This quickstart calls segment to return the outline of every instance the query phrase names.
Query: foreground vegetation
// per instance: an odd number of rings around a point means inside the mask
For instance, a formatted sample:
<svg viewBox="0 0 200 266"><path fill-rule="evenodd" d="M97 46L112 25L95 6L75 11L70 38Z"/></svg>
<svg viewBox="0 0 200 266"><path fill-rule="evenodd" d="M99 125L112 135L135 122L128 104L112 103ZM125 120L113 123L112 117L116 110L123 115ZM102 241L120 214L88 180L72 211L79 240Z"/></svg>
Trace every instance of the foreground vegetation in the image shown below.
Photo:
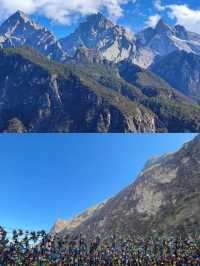
<svg viewBox="0 0 200 266"><path fill-rule="evenodd" d="M113 235L103 239L98 235L93 241L89 241L81 235L77 236L67 236L63 237L58 235L47 235L45 231L31 232L19 230L14 230L10 235L0 226L0 266L23 265L31 266L69 265L73 266L92 265L96 266L105 265L115 266L119 265L136 266L146 265L149 266L153 265L157 266L164 265L169 266L200 265L200 234L196 232L186 235L167 236L161 237L155 236L150 236L146 238L139 236L132 238L124 239L118 235Z"/></svg>

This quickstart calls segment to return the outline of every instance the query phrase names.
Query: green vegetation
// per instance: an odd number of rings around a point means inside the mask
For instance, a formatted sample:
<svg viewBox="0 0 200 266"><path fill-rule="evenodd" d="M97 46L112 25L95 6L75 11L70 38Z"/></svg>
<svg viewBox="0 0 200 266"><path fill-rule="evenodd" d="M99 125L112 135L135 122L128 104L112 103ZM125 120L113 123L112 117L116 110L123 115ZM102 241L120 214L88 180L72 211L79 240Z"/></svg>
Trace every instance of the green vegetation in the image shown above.
<svg viewBox="0 0 200 266"><path fill-rule="evenodd" d="M142 114L144 120L148 117L156 120L156 131L185 132L197 132L200 128L200 107L192 102L180 93L174 90L171 86L151 72L143 69L128 62L122 62L117 66L106 61L101 63L77 62L70 61L65 64L59 64L52 61L41 55L29 47L3 49L2 52L6 58L13 58L17 61L22 60L24 65L27 61L34 66L39 68L41 73L43 72L50 76L55 75L60 82L67 82L68 86L65 88L72 87L75 94L84 90L95 95L97 102L104 106L116 108L124 117L128 116L132 116L134 120L138 118L138 111ZM84 112L80 108L76 111ZM76 107L71 104L73 110ZM63 126L60 127L62 131Z"/></svg>
<svg viewBox="0 0 200 266"><path fill-rule="evenodd" d="M75 78L79 82L86 86L88 90L92 90L99 96L103 97L105 102L109 103L110 102L117 107L119 107L121 111L130 114L135 111L138 106L143 109L144 113L148 109L138 103L130 101L129 97L130 98L142 97L142 93L136 87L117 77L115 73L113 73L112 69L105 68L104 66L97 64L78 65L72 64L59 64L54 61L47 59L45 56L41 55L32 48L28 46L17 48L11 48L5 49L5 53L9 56L21 56L44 69L44 70L49 72L49 74L55 74L66 79L71 78ZM130 95L130 97L123 96L123 91ZM147 111L151 114L153 113L150 110Z"/></svg>

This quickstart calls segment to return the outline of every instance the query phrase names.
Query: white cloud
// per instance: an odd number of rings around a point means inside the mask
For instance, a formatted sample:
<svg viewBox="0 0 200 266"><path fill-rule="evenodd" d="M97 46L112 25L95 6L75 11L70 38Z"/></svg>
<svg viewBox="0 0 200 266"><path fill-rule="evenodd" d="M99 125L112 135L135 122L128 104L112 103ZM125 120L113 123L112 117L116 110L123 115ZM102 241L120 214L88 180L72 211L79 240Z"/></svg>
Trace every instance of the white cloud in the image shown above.
<svg viewBox="0 0 200 266"><path fill-rule="evenodd" d="M150 16L147 21L146 20L145 26L154 28L156 26L158 22L161 18L162 17L158 14L156 14L151 16Z"/></svg>
<svg viewBox="0 0 200 266"><path fill-rule="evenodd" d="M7 16L11 14L17 10L20 10L28 14L40 13L48 18L63 24L70 24L73 20L75 18L80 15L86 15L100 11L105 9L108 13L110 17L115 20L123 15L123 10L122 6L130 0L0 0L1 9L0 14L2 19L4 19L2 16Z"/></svg>
<svg viewBox="0 0 200 266"><path fill-rule="evenodd" d="M169 6L168 7L169 11L168 13L170 17L176 19L177 24L183 25L187 29L194 32L200 33L200 10L195 10L191 9L186 5L171 5Z"/></svg>
<svg viewBox="0 0 200 266"><path fill-rule="evenodd" d="M200 33L200 9L195 9L195 10L190 8L185 4L179 4L181 5L176 4L172 5L162 5L161 0L154 0L154 5L158 12L159 11L166 11L169 17L176 20L176 23L181 25L185 27L188 30L195 32Z"/></svg>
<svg viewBox="0 0 200 266"><path fill-rule="evenodd" d="M163 5L162 7L161 0L154 0L154 6L158 11L162 11L166 9L165 8Z"/></svg>
<svg viewBox="0 0 200 266"><path fill-rule="evenodd" d="M32 0L18 0L20 1L14 0L10 1L4 0L0 0L1 9L1 13L5 12L5 16L6 15L9 13L11 13L17 10L21 10L26 12L29 13L34 11L35 6L35 2Z"/></svg>

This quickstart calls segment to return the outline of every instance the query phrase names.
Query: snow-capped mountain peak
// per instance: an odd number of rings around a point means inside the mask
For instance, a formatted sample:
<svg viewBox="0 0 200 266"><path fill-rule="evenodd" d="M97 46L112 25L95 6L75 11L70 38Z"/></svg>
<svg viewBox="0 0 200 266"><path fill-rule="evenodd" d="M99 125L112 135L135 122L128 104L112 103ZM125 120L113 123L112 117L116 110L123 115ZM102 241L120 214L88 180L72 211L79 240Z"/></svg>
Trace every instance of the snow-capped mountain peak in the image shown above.
<svg viewBox="0 0 200 266"><path fill-rule="evenodd" d="M135 41L133 37L126 29L121 26L116 25L100 13L99 13L88 16L85 21L86 22L81 23L75 32L60 41L63 47L67 53L73 56L78 48L82 45L89 49L98 49L96 50L103 55L107 60L117 62L129 58L135 49Z"/></svg>
<svg viewBox="0 0 200 266"><path fill-rule="evenodd" d="M45 28L37 24L31 20L30 19L26 14L21 11L18 11L11 16L1 25L0 30L0 34L3 35L10 36L13 34L19 34L19 29L22 30L22 29L25 31L27 27L31 27L35 29L36 30L46 30Z"/></svg>
<svg viewBox="0 0 200 266"><path fill-rule="evenodd" d="M159 33L163 33L172 32L173 30L169 25L165 23L163 19L161 18L158 22L155 28L156 32Z"/></svg>
<svg viewBox="0 0 200 266"><path fill-rule="evenodd" d="M4 22L0 27L0 47L4 48L15 47L19 47L25 45L30 46L46 56L53 59L60 61L64 60L67 54L62 50L61 46L54 35L46 28L36 23L32 20L24 13L21 11L17 11Z"/></svg>
<svg viewBox="0 0 200 266"><path fill-rule="evenodd" d="M156 25L155 29L151 28L147 28L141 32L137 36L137 40L140 60L148 55L150 60L146 60L146 67L150 66L156 59L171 53L175 51L184 51L190 53L200 54L200 35L191 33L187 31L184 27L180 25L172 26L165 23L162 18Z"/></svg>

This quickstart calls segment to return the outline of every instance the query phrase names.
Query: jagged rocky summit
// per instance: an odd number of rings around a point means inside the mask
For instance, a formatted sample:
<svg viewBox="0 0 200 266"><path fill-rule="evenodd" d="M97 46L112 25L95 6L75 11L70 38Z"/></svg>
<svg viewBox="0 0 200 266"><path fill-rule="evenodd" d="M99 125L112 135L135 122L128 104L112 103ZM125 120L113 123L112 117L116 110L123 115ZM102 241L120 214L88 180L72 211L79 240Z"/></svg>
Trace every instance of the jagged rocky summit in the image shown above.
<svg viewBox="0 0 200 266"><path fill-rule="evenodd" d="M46 56L51 59L61 62L67 59L67 55L62 48L61 45L54 35L46 28L36 23L30 19L27 15L20 11L17 11L4 22L0 27L0 48L8 48L12 47L14 48L26 45L30 46L35 49L42 54Z"/></svg>

